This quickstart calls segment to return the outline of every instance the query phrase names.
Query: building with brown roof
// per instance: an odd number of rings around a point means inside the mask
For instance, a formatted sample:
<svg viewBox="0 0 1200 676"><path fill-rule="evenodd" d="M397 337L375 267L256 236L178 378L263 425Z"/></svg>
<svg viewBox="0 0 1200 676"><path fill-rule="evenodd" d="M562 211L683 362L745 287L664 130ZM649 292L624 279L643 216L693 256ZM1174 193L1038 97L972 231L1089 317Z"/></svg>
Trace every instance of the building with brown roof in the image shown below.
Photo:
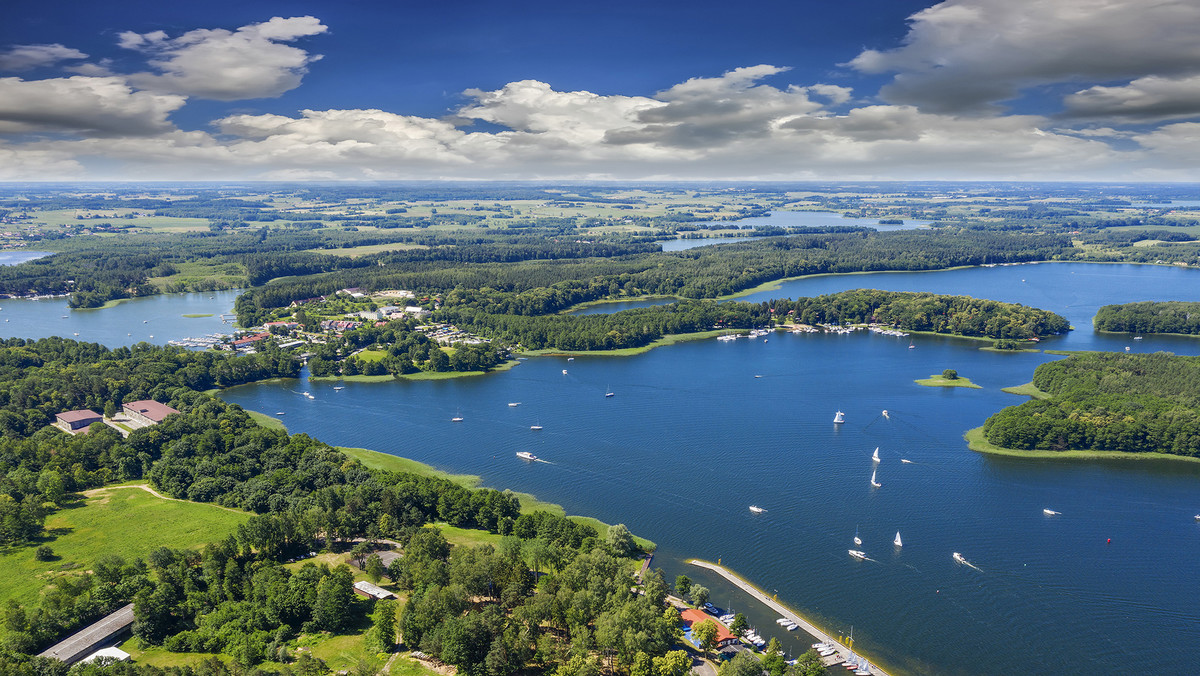
<svg viewBox="0 0 1200 676"><path fill-rule="evenodd" d="M740 642L739 638L733 634L718 620L698 609L689 608L681 611L680 615L683 622L689 628L705 620L710 620L718 627L717 644L718 647L722 647Z"/></svg>
<svg viewBox="0 0 1200 676"><path fill-rule="evenodd" d="M90 410L86 409L82 410L69 411L56 414L56 418L55 425L61 429L70 433L81 433L86 432L88 427L93 423L98 422L102 422L103 418L100 414Z"/></svg>
<svg viewBox="0 0 1200 676"><path fill-rule="evenodd" d="M132 420L143 425L156 425L169 415L179 413L177 410L153 400L143 400L125 403L123 407L124 414Z"/></svg>

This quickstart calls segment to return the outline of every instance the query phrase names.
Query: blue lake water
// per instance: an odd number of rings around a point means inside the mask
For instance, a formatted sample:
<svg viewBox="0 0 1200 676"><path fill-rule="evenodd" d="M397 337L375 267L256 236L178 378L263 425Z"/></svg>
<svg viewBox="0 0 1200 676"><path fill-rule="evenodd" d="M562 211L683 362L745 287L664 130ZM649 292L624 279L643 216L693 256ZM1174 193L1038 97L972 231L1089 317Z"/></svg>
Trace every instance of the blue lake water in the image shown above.
<svg viewBox="0 0 1200 676"><path fill-rule="evenodd" d="M733 226L748 228L763 226L774 226L801 230L805 228L833 226L856 226L867 227L882 231L915 229L929 225L932 221L905 219L903 224L881 224L878 218L846 218L836 212L804 211L773 211L769 215L743 219L732 223ZM697 239L674 239L661 242L663 251L680 251L703 246L749 241L759 238L734 236Z"/></svg>
<svg viewBox="0 0 1200 676"><path fill-rule="evenodd" d="M502 374L443 381L352 383L335 392L334 383L294 380L227 389L224 399L281 417L288 427L337 445L365 447L416 459L449 471L481 475L486 485L534 493L573 512L625 525L660 544L654 563L673 577L683 572L713 589L713 603L746 613L764 636L777 636L797 655L811 640L778 629L772 612L684 561L690 557L719 560L835 634L854 633L856 649L899 674L952 674L1193 672L1200 659L1200 544L1200 465L1157 461L1037 461L983 456L969 451L960 436L1001 408L1024 400L999 389L1029 381L1036 366L1057 356L981 352L976 341L937 337L893 338L861 332L849 335L771 334L768 340L686 342L633 357L534 358ZM1051 309L1066 315L1078 329L1068 336L1043 341L1040 347L1200 353L1200 339L1094 335L1090 318L1100 304L1152 299L1196 299L1200 271L1152 266L1045 264L935 272L809 277L751 297L755 300L867 287L962 293ZM169 303L146 298L95 314L130 311L112 323L137 326L143 318L195 335L181 308L215 294L192 294ZM954 367L984 389L924 388L912 381ZM29 314L24 329L53 332L64 313L43 305L41 315ZM869 560L858 562L847 555L857 527ZM880 447L879 489L869 484L874 447ZM528 464L515 458L517 451L530 451L545 460ZM954 563L951 553L960 551L977 569ZM846 412L846 424L831 423L838 409ZM906 545L891 545L898 530Z"/></svg>
<svg viewBox="0 0 1200 676"><path fill-rule="evenodd" d="M52 255L52 252L36 251L22 250L8 250L0 251L0 266L14 265L50 255Z"/></svg>

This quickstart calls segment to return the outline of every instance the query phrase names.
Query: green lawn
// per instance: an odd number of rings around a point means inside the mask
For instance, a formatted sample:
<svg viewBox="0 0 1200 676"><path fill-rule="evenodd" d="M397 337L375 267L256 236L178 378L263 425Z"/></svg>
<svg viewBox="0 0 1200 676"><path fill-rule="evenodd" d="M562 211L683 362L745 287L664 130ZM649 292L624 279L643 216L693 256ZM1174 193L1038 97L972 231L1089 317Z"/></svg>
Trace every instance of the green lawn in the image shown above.
<svg viewBox="0 0 1200 676"><path fill-rule="evenodd" d="M481 478L475 475L464 475L452 474L436 469L429 465L413 460L362 448L338 447L340 451L350 457L358 460L368 468L409 473L446 479L468 488L473 488L479 485Z"/></svg>
<svg viewBox="0 0 1200 676"><path fill-rule="evenodd" d="M256 411L246 410L249 415L258 425L272 429L277 429L287 431L286 427L282 420Z"/></svg>
<svg viewBox="0 0 1200 676"><path fill-rule="evenodd" d="M933 374L925 379L918 379L913 381L920 385L931 387L959 387L977 389L982 389L981 387L973 383L967 378L960 376L954 379L948 379L940 374Z"/></svg>
<svg viewBox="0 0 1200 676"><path fill-rule="evenodd" d="M37 604L40 590L55 576L90 569L94 561L104 555L115 554L128 560L147 556L158 547L185 548L199 547L224 538L252 515L226 510L214 505L160 499L139 488L113 485L52 514L46 521L47 543L53 550L56 560L45 562L35 561L32 547L13 549L0 553L0 578L6 582L0 588L0 605L11 598L25 604Z"/></svg>
<svg viewBox="0 0 1200 676"><path fill-rule="evenodd" d="M1038 388L1031 382L1022 385L1010 387L1002 388L1001 391L1012 394L1027 396L1037 399L1049 399L1052 395L1043 391Z"/></svg>

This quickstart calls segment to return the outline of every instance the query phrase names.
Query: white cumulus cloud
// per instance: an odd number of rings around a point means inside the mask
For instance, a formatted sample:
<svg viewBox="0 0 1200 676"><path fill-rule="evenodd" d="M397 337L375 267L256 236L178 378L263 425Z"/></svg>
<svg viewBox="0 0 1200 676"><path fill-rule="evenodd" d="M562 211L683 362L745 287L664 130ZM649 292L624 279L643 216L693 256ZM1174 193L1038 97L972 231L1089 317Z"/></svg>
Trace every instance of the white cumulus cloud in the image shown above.
<svg viewBox="0 0 1200 676"><path fill-rule="evenodd" d="M120 45L125 48L150 54L150 64L157 72L142 72L129 75L128 80L139 88L224 101L278 96L298 86L311 63L321 58L297 47L283 43L325 32L328 28L313 16L286 18L276 17L262 23L244 26L234 31L222 29L196 29L173 38L161 31L142 34L127 32L120 35Z"/></svg>
<svg viewBox="0 0 1200 676"><path fill-rule="evenodd" d="M886 101L920 106L924 110L938 112L984 111L1017 96L1024 88L1038 84L1127 80L1152 75L1169 76L1200 73L1200 3L1189 0L947 0L910 16L910 29L901 46L890 50L867 49L847 64L853 68L868 74L895 73L894 79L879 92Z"/></svg>
<svg viewBox="0 0 1200 676"><path fill-rule="evenodd" d="M183 105L186 99L182 96L135 91L120 77L73 77L25 81L20 78L0 78L0 133L65 132L102 135L145 135L161 133L174 128L167 119L169 114Z"/></svg>
<svg viewBox="0 0 1200 676"><path fill-rule="evenodd" d="M0 71L22 71L41 67L54 65L62 61L88 58L86 53L57 43L54 44L16 45L0 53Z"/></svg>

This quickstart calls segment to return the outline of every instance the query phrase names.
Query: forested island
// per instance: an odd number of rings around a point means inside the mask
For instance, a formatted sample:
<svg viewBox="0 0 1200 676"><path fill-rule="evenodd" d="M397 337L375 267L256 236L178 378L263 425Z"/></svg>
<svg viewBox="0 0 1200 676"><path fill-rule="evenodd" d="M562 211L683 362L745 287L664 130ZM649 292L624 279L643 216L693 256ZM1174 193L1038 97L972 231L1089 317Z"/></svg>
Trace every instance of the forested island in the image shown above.
<svg viewBox="0 0 1200 676"><path fill-rule="evenodd" d="M1100 307L1094 319L1094 326L1097 331L1138 333L1147 334L1169 333L1195 335L1200 334L1200 303L1196 302L1168 301L1170 302L1139 302L1116 305L1107 305Z"/></svg>
<svg viewBox="0 0 1200 676"><path fill-rule="evenodd" d="M1133 354L1103 352L1074 354L1064 360L1043 364L1034 371L1033 385L1049 396L1004 409L988 418L982 429L988 442L1006 449L1062 451L1074 450L1115 451L1130 453L1161 453L1200 458L1200 357L1178 356L1169 353Z"/></svg>

